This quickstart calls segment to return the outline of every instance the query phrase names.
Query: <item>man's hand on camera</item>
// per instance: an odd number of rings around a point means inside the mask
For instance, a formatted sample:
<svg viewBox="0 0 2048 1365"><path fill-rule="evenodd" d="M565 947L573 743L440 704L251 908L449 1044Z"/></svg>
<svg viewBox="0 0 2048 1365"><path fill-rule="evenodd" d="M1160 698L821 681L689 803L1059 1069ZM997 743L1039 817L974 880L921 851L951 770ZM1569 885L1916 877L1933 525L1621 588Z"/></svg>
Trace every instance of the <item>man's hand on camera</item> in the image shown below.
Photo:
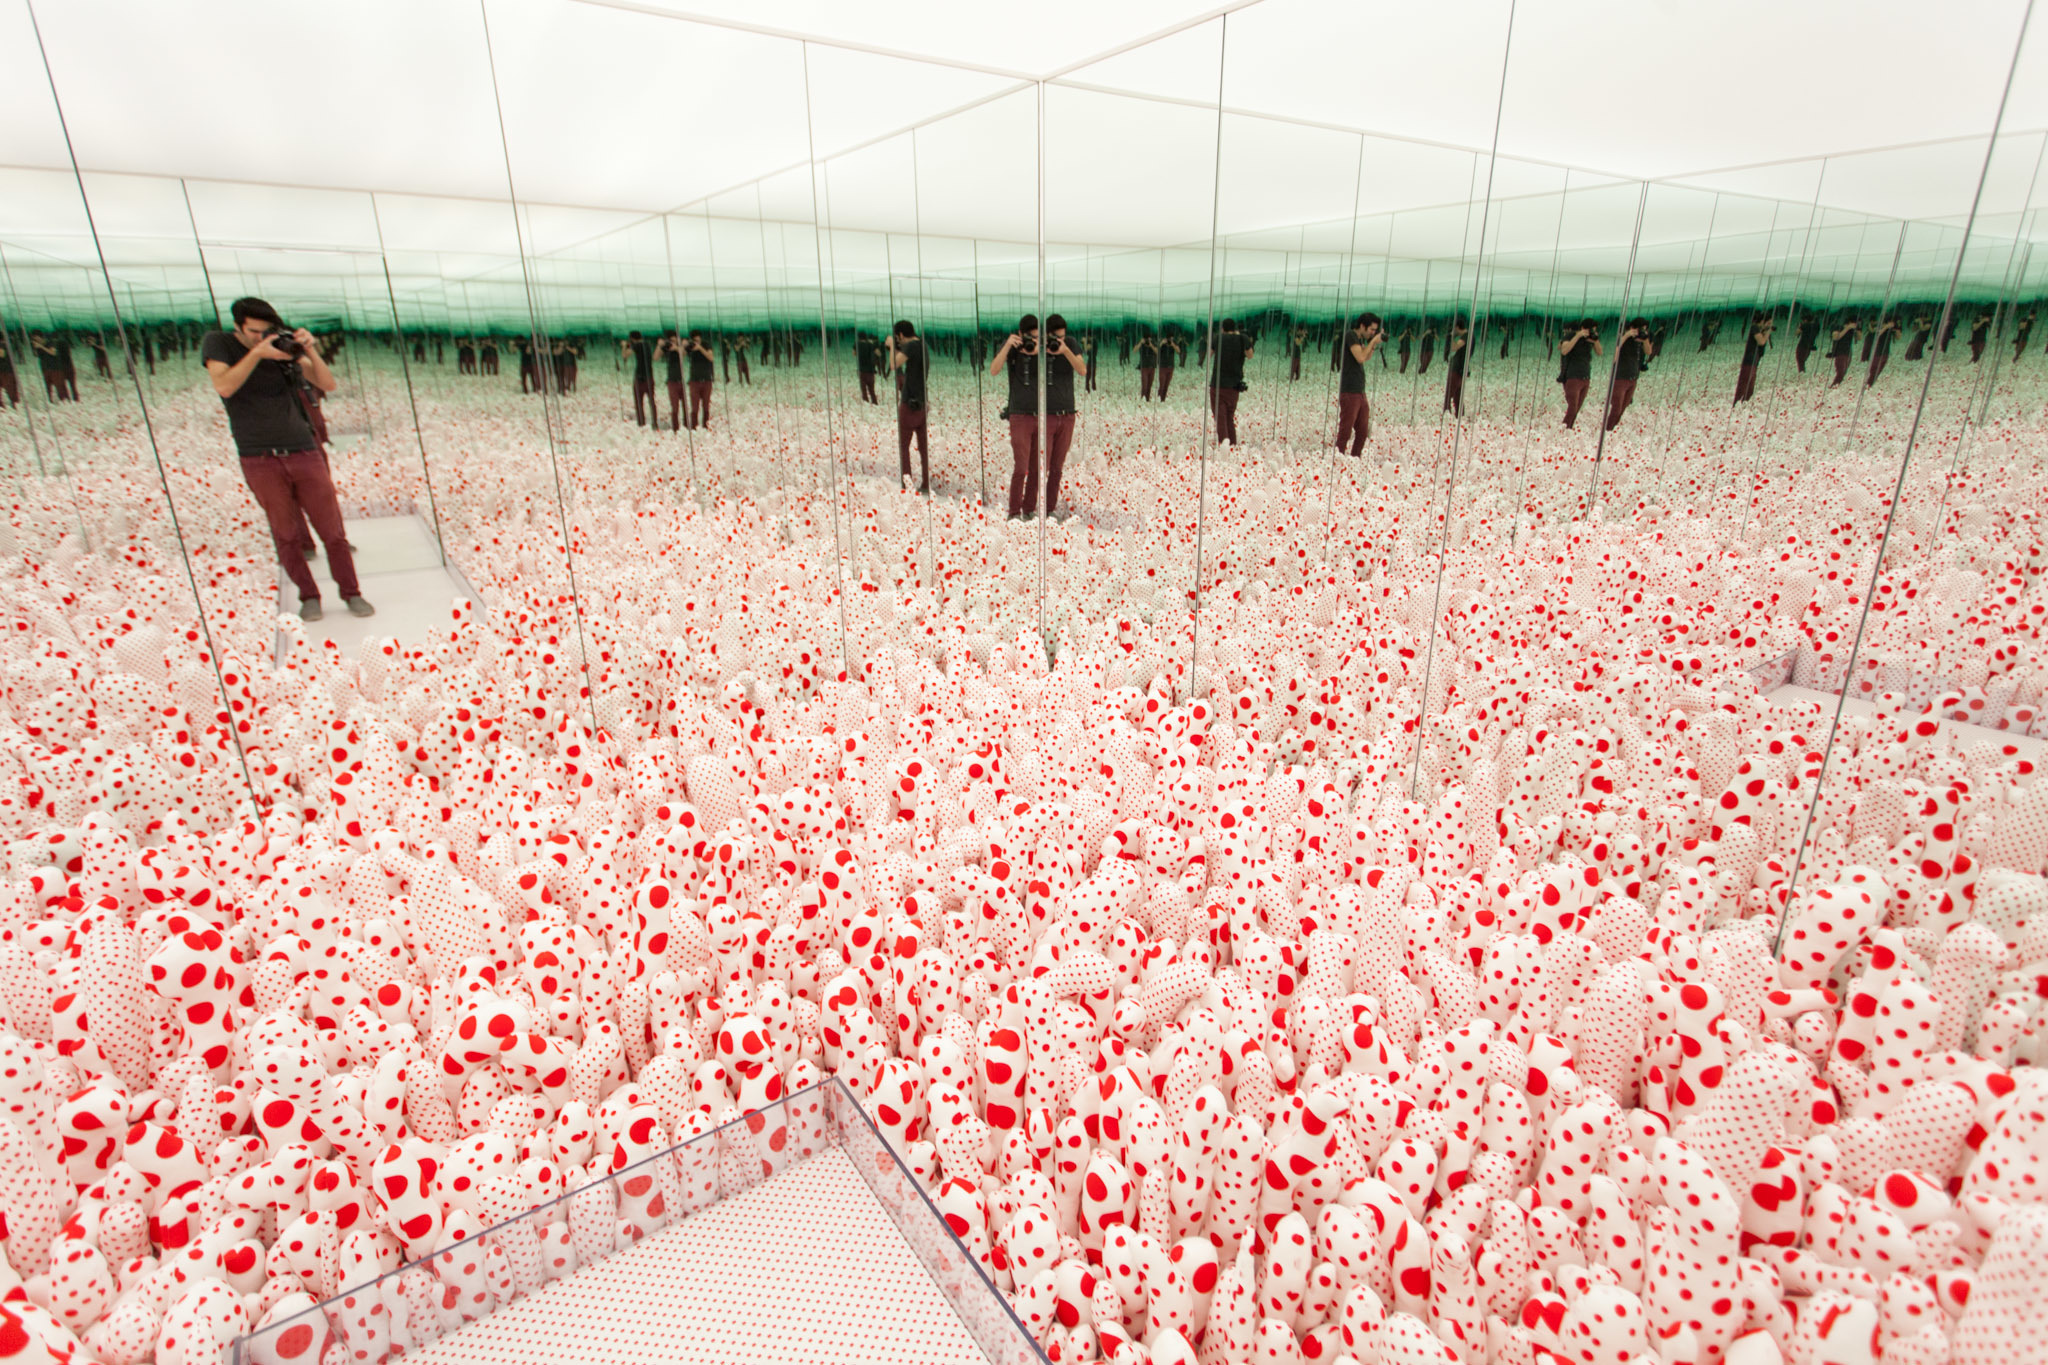
<svg viewBox="0 0 2048 1365"><path fill-rule="evenodd" d="M318 357L321 353L316 339L306 328L298 328L293 331L292 336L304 350L305 353Z"/></svg>
<svg viewBox="0 0 2048 1365"><path fill-rule="evenodd" d="M289 355L277 347L276 340L280 333L266 333L250 351L259 358L283 361L291 359Z"/></svg>

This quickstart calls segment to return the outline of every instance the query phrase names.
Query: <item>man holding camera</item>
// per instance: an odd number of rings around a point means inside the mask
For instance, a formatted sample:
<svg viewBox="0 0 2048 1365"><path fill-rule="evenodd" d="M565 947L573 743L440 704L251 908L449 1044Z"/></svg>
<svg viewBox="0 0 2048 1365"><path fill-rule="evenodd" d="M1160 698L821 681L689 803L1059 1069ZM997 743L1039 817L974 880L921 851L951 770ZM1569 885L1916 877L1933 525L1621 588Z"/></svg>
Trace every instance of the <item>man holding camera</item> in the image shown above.
<svg viewBox="0 0 2048 1365"><path fill-rule="evenodd" d="M1618 351L1610 393L1605 430L1614 431L1632 402L1641 373L1650 361L1649 325L1646 318L1636 317L1629 320L1618 342Z"/></svg>
<svg viewBox="0 0 2048 1365"><path fill-rule="evenodd" d="M856 349L856 361L862 401L872 404L878 404L877 376L880 365L882 348L869 333L857 332Z"/></svg>
<svg viewBox="0 0 2048 1365"><path fill-rule="evenodd" d="M889 367L897 375L899 459L902 484L907 489L911 474L910 447L914 437L917 446L920 465L919 493L929 493L929 473L927 419L927 366L924 342L919 338L914 324L907 319L897 321L885 344Z"/></svg>
<svg viewBox="0 0 2048 1365"><path fill-rule="evenodd" d="M1844 319L1831 331L1831 348L1829 357L1834 367L1834 378L1829 388L1838 387L1844 380L1854 356L1854 338L1861 330L1861 323L1852 316Z"/></svg>
<svg viewBox="0 0 2048 1365"><path fill-rule="evenodd" d="M1038 393L1041 352L1037 317L1027 313L999 349L991 362L990 375L1008 373L1008 397L1004 411L1010 430L1014 460L1007 514L1014 520L1037 510L1039 438ZM1045 374L1047 457L1044 511L1049 518L1056 509L1063 464L1072 438L1075 411L1074 376L1085 372L1085 360L1067 344L1064 319L1055 313L1047 318L1049 338L1044 353L1056 362Z"/></svg>
<svg viewBox="0 0 2048 1365"><path fill-rule="evenodd" d="M1597 355L1604 356L1598 333L1598 325L1592 318L1580 320L1561 344L1559 381L1563 386L1566 408L1562 425L1568 429L1574 429L1577 416L1590 389L1592 359Z"/></svg>
<svg viewBox="0 0 2048 1365"><path fill-rule="evenodd" d="M1774 315L1759 310L1753 314L1738 371L1738 378L1732 405L1749 402L1753 396L1761 363L1771 341L1775 323Z"/></svg>
<svg viewBox="0 0 2048 1365"><path fill-rule="evenodd" d="M1338 404L1339 422L1335 443L1337 450L1344 451L1348 443L1350 457L1359 457L1370 434L1370 411L1365 389L1364 368L1384 339L1383 326L1379 316L1363 312L1354 319L1349 335L1342 342Z"/></svg>
<svg viewBox="0 0 2048 1365"><path fill-rule="evenodd" d="M689 366L687 424L692 429L708 429L711 413L711 393L716 371L716 362L701 329L692 329L683 348Z"/></svg>
<svg viewBox="0 0 2048 1365"><path fill-rule="evenodd" d="M1221 322L1221 334L1217 340L1209 385L1209 395L1218 443L1238 444L1235 416L1241 394L1247 387L1244 376L1245 362L1252 356L1253 348L1249 338L1239 332L1237 321L1227 318Z"/></svg>
<svg viewBox="0 0 2048 1365"><path fill-rule="evenodd" d="M332 394L339 386L311 334L303 328L287 331L276 311L264 299L240 298L231 305L233 332L212 331L203 339L199 353L225 409L246 483L266 515L280 563L299 592L301 619L314 622L322 617L320 590L300 547L302 518L310 523L326 549L330 573L352 616L371 617L375 608L361 595L338 499L300 386L302 382L321 394Z"/></svg>

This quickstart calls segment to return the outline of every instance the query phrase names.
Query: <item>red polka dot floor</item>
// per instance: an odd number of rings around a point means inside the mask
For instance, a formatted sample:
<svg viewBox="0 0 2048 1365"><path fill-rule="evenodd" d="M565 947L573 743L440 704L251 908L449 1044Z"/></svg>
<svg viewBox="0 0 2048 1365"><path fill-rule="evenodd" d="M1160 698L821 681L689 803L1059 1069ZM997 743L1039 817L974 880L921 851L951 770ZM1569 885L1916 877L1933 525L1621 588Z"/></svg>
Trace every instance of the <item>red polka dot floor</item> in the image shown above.
<svg viewBox="0 0 2048 1365"><path fill-rule="evenodd" d="M1001 1365L1994 1365L2048 1354L2048 365L2030 333L2048 282L2048 39L2011 0L1950 26L1890 3L1634 14L1612 34L1549 0L1487 0L1458 15L1320 0L1049 2L1042 24L928 3L859 16L805 3L370 0L327 18L234 0L0 0L0 598L0 1362L310 1365L985 1360ZM1763 33L1855 75L1842 87L1756 60Z"/></svg>

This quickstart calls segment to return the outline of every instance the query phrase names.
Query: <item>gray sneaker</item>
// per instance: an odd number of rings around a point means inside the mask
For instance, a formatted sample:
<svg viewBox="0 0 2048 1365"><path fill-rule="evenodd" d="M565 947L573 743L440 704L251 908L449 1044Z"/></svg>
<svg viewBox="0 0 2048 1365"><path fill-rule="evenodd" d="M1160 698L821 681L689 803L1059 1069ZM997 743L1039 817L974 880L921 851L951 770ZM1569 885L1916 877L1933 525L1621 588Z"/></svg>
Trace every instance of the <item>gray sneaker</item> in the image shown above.
<svg viewBox="0 0 2048 1365"><path fill-rule="evenodd" d="M372 617L375 613L375 607L360 595L343 599L351 615L361 618Z"/></svg>
<svg viewBox="0 0 2048 1365"><path fill-rule="evenodd" d="M301 620L307 622L316 622L323 619L323 609L319 598L301 600L299 615Z"/></svg>

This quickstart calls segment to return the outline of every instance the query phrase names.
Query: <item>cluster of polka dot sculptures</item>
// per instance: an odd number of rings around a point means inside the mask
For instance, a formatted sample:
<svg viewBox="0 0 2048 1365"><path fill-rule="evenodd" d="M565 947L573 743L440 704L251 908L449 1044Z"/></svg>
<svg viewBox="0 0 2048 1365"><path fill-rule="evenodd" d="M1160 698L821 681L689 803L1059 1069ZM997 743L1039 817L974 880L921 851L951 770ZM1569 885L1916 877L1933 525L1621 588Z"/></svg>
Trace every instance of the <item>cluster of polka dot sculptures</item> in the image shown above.
<svg viewBox="0 0 2048 1365"><path fill-rule="evenodd" d="M1520 523L1450 522L1420 437L1329 491L1327 461L1237 454L1209 469L1200 579L1192 568L1195 467L1186 457L1084 449L1069 481L1084 518L1038 531L853 479L778 477L786 454L745 430L701 446L694 490L639 459L574 462L566 533L516 422L458 412L479 452L437 488L450 549L481 591L430 638L378 642L350 660L290 622L273 667L269 568L231 477L178 485L206 618L183 597L150 484L115 459L78 475L89 541L38 542L18 515L21 568L0 581L0 816L8 865L0 893L0 1357L214 1365L230 1340L563 1193L586 1191L517 1246L433 1262L441 1292L373 1291L340 1331L277 1334L266 1365L347 1365L458 1324L781 1159L765 1138L615 1186L609 1173L834 1074L855 1090L1045 1351L1058 1361L1904 1365L2048 1359L2048 1120L2048 787L2016 742L1956 743L1946 715L2024 719L2044 683L2042 481L1997 502L1973 486L1895 531L1866 638L1883 670L1844 675L1892 473L1855 460L1785 469L1767 518L1646 503L1594 521L1529 517L1580 474L1531 461ZM1748 666L1793 651L1813 681L1867 693L1822 760L1829 714L1761 696ZM346 486L416 478L371 450L340 465Z"/></svg>

